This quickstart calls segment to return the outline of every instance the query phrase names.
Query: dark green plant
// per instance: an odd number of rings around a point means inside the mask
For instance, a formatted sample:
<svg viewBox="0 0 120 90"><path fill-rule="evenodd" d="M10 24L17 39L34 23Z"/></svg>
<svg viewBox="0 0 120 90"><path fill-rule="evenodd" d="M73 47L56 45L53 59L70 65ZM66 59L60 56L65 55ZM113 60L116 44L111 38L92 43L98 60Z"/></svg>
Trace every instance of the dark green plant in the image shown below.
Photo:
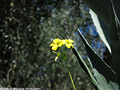
<svg viewBox="0 0 120 90"><path fill-rule="evenodd" d="M99 24L102 29L102 31L104 35L105 36L101 38L104 39L108 40L103 42L107 43L106 42L108 43L110 48L109 49L111 53L112 57L112 65L116 74L118 79L119 85L120 87L120 66L119 68L120 62L120 52L119 54L120 48L120 38L119 40L120 34L120 16L119 7L120 1L118 0L105 0L99 1L93 0L92 2L88 0L82 0L85 1L88 6L97 14L97 19L98 17ZM94 17L93 19L94 21L96 21ZM97 30L100 31L100 30L101 29ZM97 22L95 22L93 22L95 23Z"/></svg>
<svg viewBox="0 0 120 90"><path fill-rule="evenodd" d="M100 1L90 2L92 1L85 0L87 3L91 8L91 9L95 10L95 14L96 12L98 15L98 17L92 12L91 13L92 18L95 25L98 30L98 33L103 35L100 35L103 40L107 46L112 56L112 62L113 62L111 66L107 65L104 61L91 47L85 39L83 35L81 33L79 29L78 30L78 31L83 43L84 43L86 50L87 53L89 57L91 65L92 65L95 80L97 83L95 86L94 84L95 88L97 84L98 88L99 86L98 90L119 90L120 84L120 71L119 66L120 62L119 52L120 46L119 31L120 25L118 8L116 8L118 4L116 2L120 3L120 1L110 0L107 1L103 4L100 3L99 2ZM87 72L89 71L84 63L80 63L84 60L80 59L82 58L77 56L79 56L75 48L74 50L73 50L78 60L79 61L81 66L88 77L93 81L95 81L89 76L92 75ZM105 9L106 11L105 4L108 4L107 9L110 10L110 13L108 17L106 15L104 12ZM106 23L109 18L110 21L111 22L106 24ZM99 8L103 9L102 11L100 10L96 11L98 8ZM97 18L100 17L102 20L103 18L103 22L99 19ZM99 3L99 5L99 7L97 8L94 8L98 6L96 6ZM101 15L103 15L104 16L99 16ZM97 3L96 5L94 4Z"/></svg>

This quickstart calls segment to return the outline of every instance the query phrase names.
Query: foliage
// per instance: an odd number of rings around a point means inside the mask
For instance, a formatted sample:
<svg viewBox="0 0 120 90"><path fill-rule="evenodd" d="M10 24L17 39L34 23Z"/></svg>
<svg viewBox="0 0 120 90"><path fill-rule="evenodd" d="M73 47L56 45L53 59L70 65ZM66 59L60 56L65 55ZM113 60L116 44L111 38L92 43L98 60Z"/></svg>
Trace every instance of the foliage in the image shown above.
<svg viewBox="0 0 120 90"><path fill-rule="evenodd" d="M109 50L112 57L112 62L111 66L107 65L101 57L93 50L84 37L78 29L79 34L86 48L87 53L90 59L90 60L92 67L95 79L91 78L91 73L87 73L90 71L86 65L83 61L78 52L77 54L77 50L74 49L73 51L77 58L80 63L80 64L83 69L83 70L91 81L92 82L96 82L92 84L99 90L119 90L120 88L120 74L119 65L120 63L119 58L120 41L119 37L120 33L120 23L119 18L120 20L118 9L118 4L120 4L120 1L114 0L103 1L106 3L101 2L104 4L99 3L99 1L97 1L93 0L93 2L86 0L85 0L86 2L90 7L92 9L96 12L91 12L91 15L96 27L97 27L98 31L99 34L103 34L101 35L100 35L102 39L107 46L107 47ZM110 13L108 17L106 17L106 13L110 12L108 13ZM102 11L100 10L98 10L98 8L103 9ZM95 5L99 4L99 6L98 7ZM107 12L105 13L103 12L107 10ZM109 5L106 7L107 3ZM94 14L97 13L97 14L98 15ZM107 22L110 21L110 23ZM93 17L94 16L96 17ZM93 75L92 76L93 78Z"/></svg>

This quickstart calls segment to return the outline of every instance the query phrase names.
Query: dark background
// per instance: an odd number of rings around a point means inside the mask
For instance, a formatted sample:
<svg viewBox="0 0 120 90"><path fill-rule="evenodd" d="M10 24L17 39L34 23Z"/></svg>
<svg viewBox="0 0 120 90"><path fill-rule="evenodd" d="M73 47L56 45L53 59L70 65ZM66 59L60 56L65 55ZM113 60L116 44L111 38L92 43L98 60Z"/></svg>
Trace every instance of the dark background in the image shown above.
<svg viewBox="0 0 120 90"><path fill-rule="evenodd" d="M64 63L60 58L57 62L53 62L56 55L52 52L49 46L51 43L53 39L58 38L64 39L66 36L70 38L75 41L74 46L78 49L84 60L88 63L85 49L76 31L75 25L78 25L80 30L86 38L92 47L103 57L103 52L105 51L105 47L101 40L100 39L96 31L90 16L89 13L89 8L80 0L0 0L0 87L15 87L20 88L18 87L28 88L26 87L33 88L40 88L40 90L73 90L73 88L69 78L69 76L65 67ZM81 71L80 67L76 59L76 58L71 50L67 50L67 57L69 64L72 76L77 90L94 90L92 85L87 78Z"/></svg>

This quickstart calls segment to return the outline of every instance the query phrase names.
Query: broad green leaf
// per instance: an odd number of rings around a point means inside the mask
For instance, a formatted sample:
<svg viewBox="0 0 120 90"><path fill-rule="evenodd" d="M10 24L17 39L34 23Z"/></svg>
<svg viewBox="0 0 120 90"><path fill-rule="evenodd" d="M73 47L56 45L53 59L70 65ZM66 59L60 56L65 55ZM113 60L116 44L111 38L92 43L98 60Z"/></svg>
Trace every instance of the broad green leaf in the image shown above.
<svg viewBox="0 0 120 90"><path fill-rule="evenodd" d="M119 90L119 87L117 83L109 81L108 83L106 79L101 73L100 73L95 69L93 69L95 77L98 77L96 79L99 84L100 85L102 90Z"/></svg>
<svg viewBox="0 0 120 90"><path fill-rule="evenodd" d="M101 90L93 75L91 73L88 67L84 61L81 56L75 48L72 48L72 50L76 57L80 65L82 70L91 82L95 87L96 89Z"/></svg>
<svg viewBox="0 0 120 90"><path fill-rule="evenodd" d="M102 22L100 18L98 18L98 17L90 8L90 14L94 24L99 35L108 49L109 51L110 52L111 52L110 43L110 36L109 33L110 35L110 31L108 27L106 26L108 25L106 25Z"/></svg>
<svg viewBox="0 0 120 90"><path fill-rule="evenodd" d="M105 87L103 87L102 88L103 80L106 87L107 88L109 85L109 88L111 88L111 90L115 90L114 87L115 86L117 85L118 86L117 82L118 83L115 72L111 69L111 67L106 64L102 59L103 58L100 58L98 54L93 50L84 37L79 30L78 28L78 30L79 34L86 48L86 50L92 64L94 72L94 75L99 85L101 86L102 90L109 90L109 89L104 89ZM110 82L112 82L112 86L111 83ZM102 80L100 80L101 78ZM116 90L118 90L117 88Z"/></svg>

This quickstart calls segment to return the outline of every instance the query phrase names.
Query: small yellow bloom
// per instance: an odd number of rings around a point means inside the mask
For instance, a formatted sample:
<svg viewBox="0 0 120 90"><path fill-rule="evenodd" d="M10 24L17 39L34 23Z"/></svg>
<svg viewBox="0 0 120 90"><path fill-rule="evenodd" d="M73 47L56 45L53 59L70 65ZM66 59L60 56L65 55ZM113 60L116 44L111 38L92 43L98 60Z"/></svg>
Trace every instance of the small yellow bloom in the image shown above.
<svg viewBox="0 0 120 90"><path fill-rule="evenodd" d="M57 50L58 48L59 47L60 47L65 44L67 48L69 48L73 47L73 43L74 41L70 39L67 39L63 40L65 39L62 40L58 38L54 39L50 46L51 48L52 46L52 50Z"/></svg>
<svg viewBox="0 0 120 90"><path fill-rule="evenodd" d="M66 47L69 48L73 47L73 44L72 44L74 41L70 39L66 39L65 42Z"/></svg>
<svg viewBox="0 0 120 90"><path fill-rule="evenodd" d="M50 46L51 48L52 46L52 50L57 50L58 47L60 47L64 44L62 40L58 38L54 39Z"/></svg>

